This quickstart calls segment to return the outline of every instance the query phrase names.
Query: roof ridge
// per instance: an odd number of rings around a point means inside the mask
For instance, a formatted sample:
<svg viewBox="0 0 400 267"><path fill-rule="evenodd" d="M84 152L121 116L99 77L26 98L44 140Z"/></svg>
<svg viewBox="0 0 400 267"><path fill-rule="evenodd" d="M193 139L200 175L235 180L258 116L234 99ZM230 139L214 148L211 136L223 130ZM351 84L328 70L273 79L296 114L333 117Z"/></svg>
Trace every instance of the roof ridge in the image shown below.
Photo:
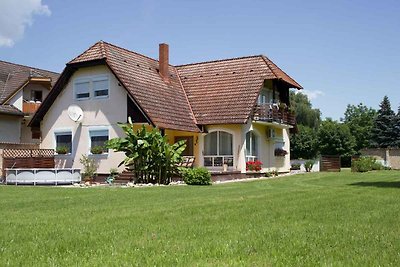
<svg viewBox="0 0 400 267"><path fill-rule="evenodd" d="M295 84L292 85L296 85L300 88L298 89L303 89L303 87L295 80L290 76L271 60L267 57L264 55L262 55L263 59L267 62L266 60L267 60L272 64L284 74L294 82ZM277 78L283 79L283 78L276 75L274 71L270 68L271 70ZM267 64L268 66L268 63Z"/></svg>
<svg viewBox="0 0 400 267"><path fill-rule="evenodd" d="M114 44L104 41L103 42L104 44L112 46L123 50L129 52L143 57L154 61L159 62L159 60L155 59L150 57L134 51L128 49L120 46L118 46ZM172 65L168 64L171 66L174 66Z"/></svg>
<svg viewBox="0 0 400 267"><path fill-rule="evenodd" d="M192 107L189 100L186 92L182 83L179 72L178 72L177 68L174 68L175 71L179 81L179 83L184 93L186 101L187 101L189 108L190 111L195 124L197 125L197 120L192 109Z"/></svg>
<svg viewBox="0 0 400 267"><path fill-rule="evenodd" d="M197 65L211 63L226 61L237 60L251 58L262 57L262 55L248 55L250 56L233 57L234 58L220 59L207 61L191 63L179 65L174 66L176 67L181 67L193 65Z"/></svg>
<svg viewBox="0 0 400 267"><path fill-rule="evenodd" d="M0 62L2 62L13 65L18 66L24 67L32 69L44 71L49 72L56 74L61 74L59 73L45 69L34 67L30 66L17 63L14 63L9 61L1 60L0 58Z"/></svg>
<svg viewBox="0 0 400 267"><path fill-rule="evenodd" d="M279 79L280 78L271 67L270 65L272 62L269 58L263 55L261 55L262 59L263 59L267 66L274 75L275 77ZM275 63L274 65L276 66Z"/></svg>
<svg viewBox="0 0 400 267"><path fill-rule="evenodd" d="M98 44L102 43L100 42L105 42L101 40L99 41L98 41L85 50L77 56L70 60L67 64L69 64L80 57L81 56L91 49Z"/></svg>

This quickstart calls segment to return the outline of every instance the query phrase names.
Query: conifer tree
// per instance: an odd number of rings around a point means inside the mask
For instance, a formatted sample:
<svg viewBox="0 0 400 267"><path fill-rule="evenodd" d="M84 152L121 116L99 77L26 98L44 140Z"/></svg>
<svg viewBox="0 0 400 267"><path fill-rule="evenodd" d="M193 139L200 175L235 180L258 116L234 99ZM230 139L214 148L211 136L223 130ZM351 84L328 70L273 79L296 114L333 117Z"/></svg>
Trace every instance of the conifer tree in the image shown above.
<svg viewBox="0 0 400 267"><path fill-rule="evenodd" d="M394 112L391 108L391 105L388 97L385 95L380 105L380 109L379 110L373 126L371 130L371 138L370 142L372 147L385 148L396 147L397 138L396 137L397 133L395 133L395 120L396 116Z"/></svg>

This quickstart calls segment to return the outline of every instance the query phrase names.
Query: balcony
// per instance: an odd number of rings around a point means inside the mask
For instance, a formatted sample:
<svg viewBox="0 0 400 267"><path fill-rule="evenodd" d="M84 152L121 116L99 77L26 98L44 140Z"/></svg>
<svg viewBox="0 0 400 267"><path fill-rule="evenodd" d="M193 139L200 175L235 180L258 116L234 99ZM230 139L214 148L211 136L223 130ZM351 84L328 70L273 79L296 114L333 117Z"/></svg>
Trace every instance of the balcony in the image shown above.
<svg viewBox="0 0 400 267"><path fill-rule="evenodd" d="M276 104L272 104L266 103L268 104L257 104L254 108L253 115L252 119L255 121L272 122L294 126L296 124L296 120L295 115L293 112L289 111L287 107L280 107Z"/></svg>
<svg viewBox="0 0 400 267"><path fill-rule="evenodd" d="M24 113L28 115L34 114L37 110L41 104L41 102L24 102L23 105L23 113Z"/></svg>

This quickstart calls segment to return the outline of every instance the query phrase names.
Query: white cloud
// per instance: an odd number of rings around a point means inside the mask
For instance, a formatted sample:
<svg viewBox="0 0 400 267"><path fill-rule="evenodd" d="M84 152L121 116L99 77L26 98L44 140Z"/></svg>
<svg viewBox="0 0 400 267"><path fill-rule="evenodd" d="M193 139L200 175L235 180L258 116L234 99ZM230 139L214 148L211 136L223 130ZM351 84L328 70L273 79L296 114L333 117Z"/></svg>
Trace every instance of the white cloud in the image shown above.
<svg viewBox="0 0 400 267"><path fill-rule="evenodd" d="M324 95L324 93L322 91L318 90L300 90L302 91L298 91L308 96L309 99L312 100L318 98L320 96Z"/></svg>
<svg viewBox="0 0 400 267"><path fill-rule="evenodd" d="M14 43L22 38L24 34L26 26L31 26L33 23L33 15L45 15L49 16L51 14L50 10L47 5L43 5L41 0L0 0L0 47L5 46L10 47L14 45Z"/></svg>

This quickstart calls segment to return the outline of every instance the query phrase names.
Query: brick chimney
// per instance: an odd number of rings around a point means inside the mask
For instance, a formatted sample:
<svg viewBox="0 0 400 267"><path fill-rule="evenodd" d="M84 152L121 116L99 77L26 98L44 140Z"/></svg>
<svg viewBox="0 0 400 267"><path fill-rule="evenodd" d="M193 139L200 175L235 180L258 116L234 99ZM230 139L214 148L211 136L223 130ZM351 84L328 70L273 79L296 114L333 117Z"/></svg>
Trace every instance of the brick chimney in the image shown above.
<svg viewBox="0 0 400 267"><path fill-rule="evenodd" d="M169 48L168 44L164 43L160 43L162 44L159 44L159 72L164 81L168 83L169 81L169 70L168 72L169 66Z"/></svg>

